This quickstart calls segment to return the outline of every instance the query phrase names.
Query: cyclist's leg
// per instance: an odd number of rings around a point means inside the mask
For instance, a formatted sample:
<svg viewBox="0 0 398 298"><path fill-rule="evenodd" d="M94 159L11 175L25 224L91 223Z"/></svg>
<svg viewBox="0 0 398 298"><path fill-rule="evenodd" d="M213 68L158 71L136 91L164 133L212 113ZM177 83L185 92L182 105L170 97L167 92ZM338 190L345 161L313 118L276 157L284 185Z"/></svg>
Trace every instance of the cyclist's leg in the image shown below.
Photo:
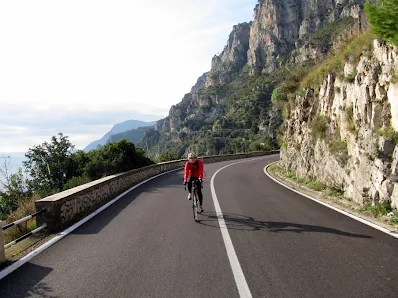
<svg viewBox="0 0 398 298"><path fill-rule="evenodd" d="M191 193L192 191L192 182L190 181L187 182L188 188L188 192Z"/></svg>
<svg viewBox="0 0 398 298"><path fill-rule="evenodd" d="M192 180L190 176L187 181L188 189L188 199L191 199L192 189Z"/></svg>
<svg viewBox="0 0 398 298"><path fill-rule="evenodd" d="M197 182L197 189L200 205L201 206L202 206L203 200L203 196L202 192L201 183L199 182Z"/></svg>

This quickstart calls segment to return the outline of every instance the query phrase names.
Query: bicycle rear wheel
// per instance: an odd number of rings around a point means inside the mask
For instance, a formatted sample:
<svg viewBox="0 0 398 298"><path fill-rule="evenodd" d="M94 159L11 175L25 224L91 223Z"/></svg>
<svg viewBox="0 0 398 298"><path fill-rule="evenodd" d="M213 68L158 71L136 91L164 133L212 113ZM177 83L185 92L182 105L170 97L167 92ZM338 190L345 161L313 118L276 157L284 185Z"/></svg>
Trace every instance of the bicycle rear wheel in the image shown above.
<svg viewBox="0 0 398 298"><path fill-rule="evenodd" d="M192 199L193 203L192 207L193 209L193 216L195 221L197 221L198 217L198 199L196 194L195 193Z"/></svg>

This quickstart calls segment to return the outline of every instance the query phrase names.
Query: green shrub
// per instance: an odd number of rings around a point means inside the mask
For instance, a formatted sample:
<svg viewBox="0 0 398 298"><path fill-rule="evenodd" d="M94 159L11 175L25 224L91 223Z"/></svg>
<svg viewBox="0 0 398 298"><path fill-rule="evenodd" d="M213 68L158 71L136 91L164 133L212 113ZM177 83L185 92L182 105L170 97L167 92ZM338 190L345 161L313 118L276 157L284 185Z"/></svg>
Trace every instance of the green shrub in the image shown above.
<svg viewBox="0 0 398 298"><path fill-rule="evenodd" d="M310 125L312 136L315 138L325 139L327 134L328 122L328 118L322 115L316 115Z"/></svg>
<svg viewBox="0 0 398 298"><path fill-rule="evenodd" d="M66 182L63 187L63 191L85 184L91 182L91 179L87 176L79 176L77 177L73 177Z"/></svg>
<svg viewBox="0 0 398 298"><path fill-rule="evenodd" d="M396 210L393 215L390 219L390 222L397 224L398 224L398 213Z"/></svg>
<svg viewBox="0 0 398 298"><path fill-rule="evenodd" d="M271 99L273 104L278 105L279 105L284 102L287 102L288 99L287 92L286 88L283 86L279 86L275 88L272 94L272 95Z"/></svg>
<svg viewBox="0 0 398 298"><path fill-rule="evenodd" d="M365 5L365 12L367 13L368 19L374 33L384 40L394 43L396 45L398 45L398 0L377 0L377 4L373 4L368 2Z"/></svg>
<svg viewBox="0 0 398 298"><path fill-rule="evenodd" d="M393 210L389 204L378 204L380 205L371 206L369 205L364 207L360 209L362 211L369 212L375 217L379 217L387 214Z"/></svg>

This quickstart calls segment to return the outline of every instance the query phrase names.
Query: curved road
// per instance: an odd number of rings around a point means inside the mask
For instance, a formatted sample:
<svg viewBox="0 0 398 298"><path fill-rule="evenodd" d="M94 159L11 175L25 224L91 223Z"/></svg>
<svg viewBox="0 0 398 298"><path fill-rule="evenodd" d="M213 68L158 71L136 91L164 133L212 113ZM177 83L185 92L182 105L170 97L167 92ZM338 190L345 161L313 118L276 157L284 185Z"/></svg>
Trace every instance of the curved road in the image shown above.
<svg viewBox="0 0 398 298"><path fill-rule="evenodd" d="M200 223L195 223L192 218L191 204L186 199L182 184L182 171L172 173L153 180L136 189L64 238L0 281L0 294L1 298L12 297L239 297L238 285L247 285L252 297L398 297L398 240L290 191L269 179L263 172L264 165L279 158L275 155L249 161L234 161L205 165L204 214L200 216ZM242 162L221 170L214 178L215 190L224 218L231 241L244 277L235 281L233 271L237 264L232 261L227 253L211 193L210 180L214 173L221 168L237 162Z"/></svg>

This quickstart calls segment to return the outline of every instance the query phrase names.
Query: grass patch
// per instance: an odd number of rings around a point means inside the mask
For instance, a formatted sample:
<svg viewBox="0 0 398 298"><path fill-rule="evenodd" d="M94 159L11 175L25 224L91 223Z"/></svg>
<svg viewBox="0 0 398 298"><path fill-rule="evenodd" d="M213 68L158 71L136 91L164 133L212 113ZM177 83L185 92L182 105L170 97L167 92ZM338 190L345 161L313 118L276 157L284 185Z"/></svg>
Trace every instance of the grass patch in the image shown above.
<svg viewBox="0 0 398 298"><path fill-rule="evenodd" d="M270 166L269 169L271 173L277 173L282 175L286 178L293 180L296 182L307 186L313 190L323 192L325 195L347 201L352 202L352 199L344 196L344 192L340 189L336 188L331 188L327 187L323 184L321 182L304 177L305 178L298 178L294 171L288 170L274 164L275 165ZM398 210L393 210L390 204L381 204L373 206L369 204L361 208L358 208L357 211L367 214L372 214L375 218L385 216L390 213L393 212L393 213L389 215L389 221L394 224L398 224ZM368 196L369 188L363 188L363 196ZM359 205L355 203L357 207Z"/></svg>
<svg viewBox="0 0 398 298"><path fill-rule="evenodd" d="M371 161L373 161L381 157L382 156L381 152L378 147L377 144L374 143L372 146L371 153L370 151L369 157Z"/></svg>
<svg viewBox="0 0 398 298"><path fill-rule="evenodd" d="M35 203L36 199L37 200L41 198L38 196L33 196L29 198L19 201L18 208L7 217L6 223L10 223L32 214L36 212ZM10 242L20 237L36 228L36 219L34 218L22 223L17 225L5 231L4 234L6 243Z"/></svg>
<svg viewBox="0 0 398 298"><path fill-rule="evenodd" d="M316 115L310 125L311 131L312 136L315 138L325 139L326 137L328 125L328 121L329 122L326 116L320 115Z"/></svg>
<svg viewBox="0 0 398 298"><path fill-rule="evenodd" d="M328 188L326 192L326 195L331 196L338 198L343 199L344 197L343 191L341 189L333 188Z"/></svg>
<svg viewBox="0 0 398 298"><path fill-rule="evenodd" d="M391 71L391 83L396 84L394 83L398 83L398 70L394 68Z"/></svg>
<svg viewBox="0 0 398 298"><path fill-rule="evenodd" d="M294 171L285 169L281 167L273 165L273 166L269 167L272 172L276 172L282 175L286 178L290 179L300 184L305 185L312 189L313 190L317 191L321 191L326 189L326 186L322 183L318 181L310 179L311 178L305 177L297 177L296 173Z"/></svg>
<svg viewBox="0 0 398 298"><path fill-rule="evenodd" d="M392 207L388 204L381 204L373 206L369 205L368 205L361 208L360 211L370 213L375 217L380 217L386 215L390 212L392 211Z"/></svg>
<svg viewBox="0 0 398 298"><path fill-rule="evenodd" d="M380 129L377 131L377 135L385 137L387 140L392 141L396 146L398 143L398 132L396 132L393 128L389 127L391 128L384 129Z"/></svg>
<svg viewBox="0 0 398 298"><path fill-rule="evenodd" d="M351 74L347 74L344 79L345 79L346 82L350 83L354 83L356 75L357 74L352 73Z"/></svg>
<svg viewBox="0 0 398 298"><path fill-rule="evenodd" d="M313 190L318 191L322 191L326 189L326 186L322 183L318 181L314 180L311 181L306 184L306 185Z"/></svg>
<svg viewBox="0 0 398 298"><path fill-rule="evenodd" d="M320 46L329 47L332 43L334 38L338 36L340 32L341 32L345 29L353 25L354 25L355 21L354 18L350 17L346 17L336 21L338 22L328 23L323 26L317 31L310 36L310 43Z"/></svg>
<svg viewBox="0 0 398 298"><path fill-rule="evenodd" d="M398 224L398 211L394 211L394 213L392 217L390 217L390 222L395 223L393 224Z"/></svg>
<svg viewBox="0 0 398 298"><path fill-rule="evenodd" d="M356 132L356 128L354 120L354 109L352 103L350 106L346 107L345 108L345 120L347 121L348 125L348 129L351 133L355 133Z"/></svg>
<svg viewBox="0 0 398 298"><path fill-rule="evenodd" d="M316 66L301 80L300 85L304 87L309 87L314 88L320 86L325 76L330 73L333 73L341 76L344 70L344 66L345 62L349 60L353 63L358 63L359 59L363 52L367 52L371 50L374 37L370 30L360 35L353 37L347 41L347 43L339 48L333 53L330 53L328 57L320 64Z"/></svg>
<svg viewBox="0 0 398 298"><path fill-rule="evenodd" d="M327 188L326 193L327 197L328 196L334 197L338 199L347 201L351 202L353 200L350 198L348 198L344 196L344 194L343 190L335 188Z"/></svg>
<svg viewBox="0 0 398 298"><path fill-rule="evenodd" d="M347 163L350 157L348 153L347 143L346 141L338 140L334 140L330 142L329 141L328 146L330 151L337 159L337 161L341 164L339 165L345 166Z"/></svg>

